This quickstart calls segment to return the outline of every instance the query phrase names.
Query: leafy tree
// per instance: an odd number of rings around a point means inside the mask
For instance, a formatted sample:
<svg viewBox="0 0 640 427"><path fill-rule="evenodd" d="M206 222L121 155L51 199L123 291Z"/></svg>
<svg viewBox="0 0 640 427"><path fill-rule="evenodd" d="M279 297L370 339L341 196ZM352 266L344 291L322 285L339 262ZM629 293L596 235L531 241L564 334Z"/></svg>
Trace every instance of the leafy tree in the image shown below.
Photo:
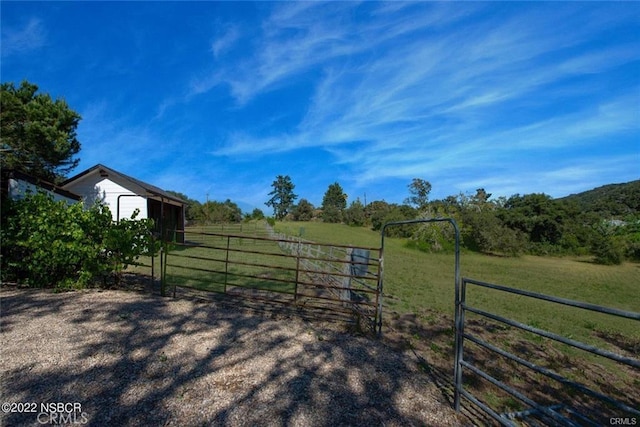
<svg viewBox="0 0 640 427"><path fill-rule="evenodd" d="M310 221L313 217L314 207L308 200L303 198L299 202L297 206L293 209L292 214L294 221Z"/></svg>
<svg viewBox="0 0 640 427"><path fill-rule="evenodd" d="M412 206L404 205L390 204L386 213L379 222L379 228L380 230L385 223L415 219L417 215L417 210L411 207ZM393 237L410 237L415 233L419 226L414 224L410 224L406 225L397 225L386 229L386 236ZM378 225L378 220L376 220L376 225Z"/></svg>
<svg viewBox="0 0 640 427"><path fill-rule="evenodd" d="M261 220L265 218L264 212L260 209L259 208L255 208L250 214L245 215L245 219L250 220Z"/></svg>
<svg viewBox="0 0 640 427"><path fill-rule="evenodd" d="M349 225L356 226L364 226L366 218L365 215L365 208L358 197L356 200L352 202L348 208L344 212L344 222Z"/></svg>
<svg viewBox="0 0 640 427"><path fill-rule="evenodd" d="M329 186L323 198L322 205L322 217L325 222L337 223L342 221L342 214L347 205L347 196L338 182L329 185Z"/></svg>
<svg viewBox="0 0 640 427"><path fill-rule="evenodd" d="M373 231L379 231L384 223L385 216L389 213L392 208L390 204L384 201L374 201L365 206L365 216L370 221Z"/></svg>
<svg viewBox="0 0 640 427"><path fill-rule="evenodd" d="M123 270L129 266L135 264L140 256L155 252L159 249L158 242L154 241L151 231L154 227L154 223L152 219L138 219L139 209L135 209L130 218L121 219L117 222L112 222L107 229L103 241L103 245L107 256L105 257L108 268L114 275L117 283L121 281Z"/></svg>
<svg viewBox="0 0 640 427"><path fill-rule="evenodd" d="M224 202L212 201L208 201L199 206L199 210L195 216L197 220L205 224L218 223L236 223L242 221L242 211L237 205L237 204L228 199Z"/></svg>
<svg viewBox="0 0 640 427"><path fill-rule="evenodd" d="M428 204L428 197L430 192L432 188L431 184L427 181L423 179L418 178L414 178L408 186L410 195L406 200L405 198L405 203L413 206L420 210L426 208Z"/></svg>
<svg viewBox="0 0 640 427"><path fill-rule="evenodd" d="M523 253L526 248L526 238L519 231L509 228L490 210L466 209L463 214L463 225L461 233L464 245L468 248L474 250L489 253L498 253L510 256L517 256Z"/></svg>
<svg viewBox="0 0 640 427"><path fill-rule="evenodd" d="M272 184L273 190L268 194L272 196L265 204L273 208L275 219L280 220L284 219L286 215L290 212L298 196L293 193L295 186L289 176L278 175Z"/></svg>
<svg viewBox="0 0 640 427"><path fill-rule="evenodd" d="M615 227L605 221L603 221L596 229L597 236L594 240L592 246L592 254L595 256L594 261L599 264L608 265L618 265L622 263L624 256L624 247L621 241L614 237Z"/></svg>
<svg viewBox="0 0 640 427"><path fill-rule="evenodd" d="M555 201L549 196L545 194L529 194L524 196L516 195L510 197L507 201L504 209L500 211L501 218L506 225L513 229L518 230L527 235L530 242L534 244L533 248L539 252L545 248L558 244L561 240L565 215L562 204Z"/></svg>
<svg viewBox="0 0 640 427"><path fill-rule="evenodd" d="M69 108L66 102L61 99L54 100L47 94L37 94L39 87L24 80L17 89L13 83L2 83L0 90L0 147L3 151L1 164L2 168L15 169L45 180L53 182L59 181L80 162L73 157L80 151L80 143L77 138L76 129L81 118L79 114Z"/></svg>

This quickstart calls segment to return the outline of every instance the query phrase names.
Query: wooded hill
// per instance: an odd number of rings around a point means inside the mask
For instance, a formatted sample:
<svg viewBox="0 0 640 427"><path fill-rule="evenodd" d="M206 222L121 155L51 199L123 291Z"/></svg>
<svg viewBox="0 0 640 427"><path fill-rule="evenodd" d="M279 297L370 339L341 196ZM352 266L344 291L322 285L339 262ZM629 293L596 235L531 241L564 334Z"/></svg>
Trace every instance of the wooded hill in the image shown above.
<svg viewBox="0 0 640 427"><path fill-rule="evenodd" d="M577 204L581 211L594 213L605 219L618 219L623 220L630 215L637 215L640 211L640 179L626 183L605 185L585 192L574 194L558 199L564 201L573 202Z"/></svg>

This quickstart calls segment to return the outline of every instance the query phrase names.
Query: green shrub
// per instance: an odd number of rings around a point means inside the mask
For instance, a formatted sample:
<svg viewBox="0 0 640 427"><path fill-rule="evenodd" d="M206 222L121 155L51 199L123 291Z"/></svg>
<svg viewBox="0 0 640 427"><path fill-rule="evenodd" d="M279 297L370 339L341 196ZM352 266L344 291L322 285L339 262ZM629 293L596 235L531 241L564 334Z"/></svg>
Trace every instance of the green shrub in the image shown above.
<svg viewBox="0 0 640 427"><path fill-rule="evenodd" d="M594 256L594 262L599 264L608 265L618 265L622 263L624 258L624 247L616 240L610 236L602 236L594 242L592 249L592 253Z"/></svg>
<svg viewBox="0 0 640 427"><path fill-rule="evenodd" d="M107 206L98 203L86 211L81 203L69 205L63 201L54 201L50 195L44 193L28 194L23 200L4 202L2 216L2 280L19 282L33 287L84 288L98 277L103 277L113 272L118 278L122 270L140 255L157 250L150 239L151 220L123 220L118 224L113 223L111 214Z"/></svg>
<svg viewBox="0 0 640 427"><path fill-rule="evenodd" d="M154 255L159 248L158 244L153 237L151 231L154 225L152 219L136 219L139 213L137 208L129 219L122 219L117 223L112 223L105 234L103 245L104 243L106 258L109 268L116 278L116 282L120 282L123 270L129 266L135 264L138 259L141 255Z"/></svg>

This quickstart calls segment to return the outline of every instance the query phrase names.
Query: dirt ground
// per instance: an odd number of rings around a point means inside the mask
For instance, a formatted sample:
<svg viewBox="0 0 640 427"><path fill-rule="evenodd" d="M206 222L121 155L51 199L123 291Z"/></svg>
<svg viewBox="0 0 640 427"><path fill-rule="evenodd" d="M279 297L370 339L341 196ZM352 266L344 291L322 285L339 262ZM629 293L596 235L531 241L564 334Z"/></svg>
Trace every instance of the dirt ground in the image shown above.
<svg viewBox="0 0 640 427"><path fill-rule="evenodd" d="M0 297L2 402L27 403L10 409L30 412L3 412L0 417L1 426L35 426L52 421L97 426L198 426L202 425L329 426L447 426L471 424L469 420L453 411L445 372L428 371L412 350L399 341L388 343L347 331L341 322L314 322L281 312L257 312L249 308L190 298L171 298L130 290L91 290L61 293L2 286ZM57 402L77 405L58 408L40 406Z"/></svg>

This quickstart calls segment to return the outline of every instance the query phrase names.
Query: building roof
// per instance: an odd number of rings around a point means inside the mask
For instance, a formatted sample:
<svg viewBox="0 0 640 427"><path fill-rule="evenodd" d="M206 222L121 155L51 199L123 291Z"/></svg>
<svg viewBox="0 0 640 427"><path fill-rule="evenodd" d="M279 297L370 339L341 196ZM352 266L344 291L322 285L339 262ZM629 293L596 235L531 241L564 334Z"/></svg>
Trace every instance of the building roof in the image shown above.
<svg viewBox="0 0 640 427"><path fill-rule="evenodd" d="M149 198L156 198L167 199L175 203L186 205L186 201L155 186L122 173L101 164L96 164L96 165L70 178L62 183L62 187L64 187L71 183L76 181L94 172L98 173L102 176L113 178L115 177L128 183L127 188L138 195Z"/></svg>
<svg viewBox="0 0 640 427"><path fill-rule="evenodd" d="M79 201L83 198L81 196L52 183L33 176L16 170L2 170L2 195L5 196L5 193L8 193L8 179L14 179L24 181L41 188L69 199Z"/></svg>

